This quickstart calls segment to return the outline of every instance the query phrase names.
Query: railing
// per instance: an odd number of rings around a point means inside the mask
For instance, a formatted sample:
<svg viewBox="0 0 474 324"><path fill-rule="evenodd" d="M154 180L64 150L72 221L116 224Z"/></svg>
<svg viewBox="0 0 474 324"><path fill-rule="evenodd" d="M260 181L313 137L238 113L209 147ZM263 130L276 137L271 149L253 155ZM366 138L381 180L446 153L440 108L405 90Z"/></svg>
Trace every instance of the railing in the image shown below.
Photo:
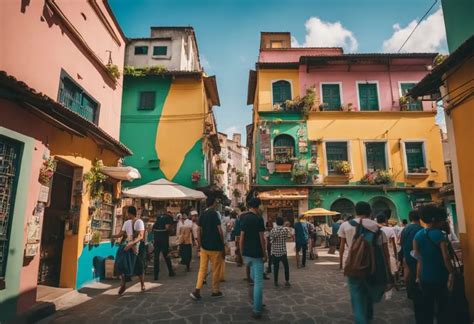
<svg viewBox="0 0 474 324"><path fill-rule="evenodd" d="M90 121L95 124L97 124L96 117L97 107L92 106L83 104L84 99L81 94L77 95L63 88L64 89L60 89L59 98L59 102L71 110L77 113L86 119Z"/></svg>

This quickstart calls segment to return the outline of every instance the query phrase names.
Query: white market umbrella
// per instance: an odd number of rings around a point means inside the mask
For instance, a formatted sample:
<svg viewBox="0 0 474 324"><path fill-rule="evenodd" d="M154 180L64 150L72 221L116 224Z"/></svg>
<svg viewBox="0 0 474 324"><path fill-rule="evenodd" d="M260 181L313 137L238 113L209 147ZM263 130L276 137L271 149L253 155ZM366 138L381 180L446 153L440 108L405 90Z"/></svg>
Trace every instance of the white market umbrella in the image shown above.
<svg viewBox="0 0 474 324"><path fill-rule="evenodd" d="M155 200L197 200L206 199L206 196L203 192L192 189L186 187L169 181L165 179L159 179L143 185L141 186L126 190L123 191L123 195L127 197L136 198L141 198Z"/></svg>

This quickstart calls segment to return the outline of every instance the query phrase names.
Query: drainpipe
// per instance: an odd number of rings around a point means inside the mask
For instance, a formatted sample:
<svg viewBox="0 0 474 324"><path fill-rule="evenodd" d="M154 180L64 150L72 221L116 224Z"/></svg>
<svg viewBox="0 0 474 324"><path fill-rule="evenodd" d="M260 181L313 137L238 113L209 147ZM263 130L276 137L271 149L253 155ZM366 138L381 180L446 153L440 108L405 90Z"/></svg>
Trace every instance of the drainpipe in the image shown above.
<svg viewBox="0 0 474 324"><path fill-rule="evenodd" d="M388 72L390 87L391 100L392 104L391 106L391 110L393 110L394 106L394 100L393 89L391 76L390 65L391 67L390 63L391 61L389 57L388 62Z"/></svg>

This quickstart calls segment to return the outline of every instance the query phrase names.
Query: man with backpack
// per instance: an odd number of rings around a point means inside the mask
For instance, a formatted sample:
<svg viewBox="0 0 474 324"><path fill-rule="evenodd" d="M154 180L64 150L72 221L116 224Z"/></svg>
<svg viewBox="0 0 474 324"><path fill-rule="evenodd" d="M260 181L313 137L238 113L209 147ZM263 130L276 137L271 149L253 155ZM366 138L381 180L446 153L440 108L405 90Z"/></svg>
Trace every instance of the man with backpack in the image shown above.
<svg viewBox="0 0 474 324"><path fill-rule="evenodd" d="M341 224L338 234L341 239L340 248L340 268L344 270L344 274L347 279L353 312L356 324L365 324L370 322L373 318L373 304L381 300L391 276L390 270L388 244L386 236L380 229L377 223L369 218L372 212L369 204L365 202L358 202L355 207L356 213L356 218Z"/></svg>

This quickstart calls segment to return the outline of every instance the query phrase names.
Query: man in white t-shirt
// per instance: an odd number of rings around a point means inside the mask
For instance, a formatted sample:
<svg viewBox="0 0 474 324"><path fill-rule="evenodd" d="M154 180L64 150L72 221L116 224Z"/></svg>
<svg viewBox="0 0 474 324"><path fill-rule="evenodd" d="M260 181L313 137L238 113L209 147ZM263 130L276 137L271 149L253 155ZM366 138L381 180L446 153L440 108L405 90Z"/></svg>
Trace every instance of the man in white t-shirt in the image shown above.
<svg viewBox="0 0 474 324"><path fill-rule="evenodd" d="M118 234L111 236L114 238L126 237L126 244L123 248L123 250L119 250L117 257L119 264L116 266L121 279L121 283L119 291L119 295L122 295L126 289L126 279L136 274L139 277L142 291L145 291L144 277L146 254L144 242L143 242L145 226L143 221L138 218L136 208L130 205L127 209L127 215L129 219L125 221L122 227L122 231Z"/></svg>
<svg viewBox="0 0 474 324"><path fill-rule="evenodd" d="M386 214L382 213L381 213L376 216L377 222L381 228L381 229L385 234L386 235L389 246L390 262L391 272L393 276L397 271L397 258L396 260L397 252L397 248L396 244L397 238L394 228L392 227L387 226L387 218Z"/></svg>

